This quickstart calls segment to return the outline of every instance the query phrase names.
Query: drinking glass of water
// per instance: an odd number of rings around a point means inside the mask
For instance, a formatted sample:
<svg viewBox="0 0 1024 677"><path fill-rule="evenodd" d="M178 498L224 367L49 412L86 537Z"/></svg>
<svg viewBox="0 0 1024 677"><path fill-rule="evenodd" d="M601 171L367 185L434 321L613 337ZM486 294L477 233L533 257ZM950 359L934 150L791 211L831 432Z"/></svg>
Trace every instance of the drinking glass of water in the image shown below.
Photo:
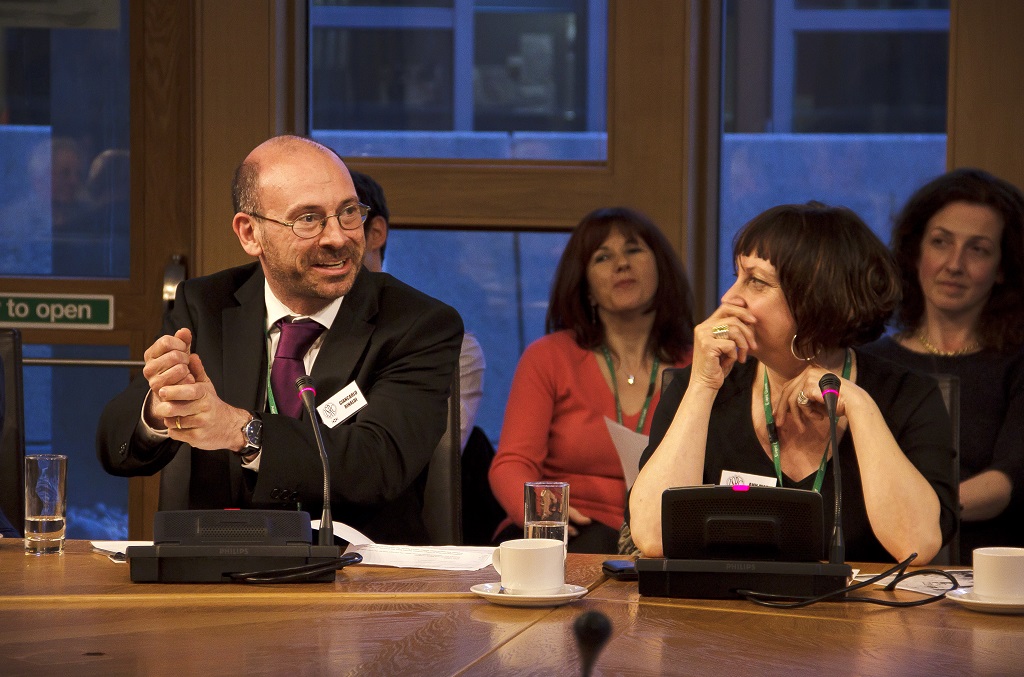
<svg viewBox="0 0 1024 677"><path fill-rule="evenodd" d="M25 456L25 553L31 555L62 554L65 541L67 456L54 454L40 454Z"/></svg>
<svg viewBox="0 0 1024 677"><path fill-rule="evenodd" d="M524 489L525 497L525 517L524 534L525 538L546 538L558 540L567 545L568 534L569 483L554 481L526 482Z"/></svg>

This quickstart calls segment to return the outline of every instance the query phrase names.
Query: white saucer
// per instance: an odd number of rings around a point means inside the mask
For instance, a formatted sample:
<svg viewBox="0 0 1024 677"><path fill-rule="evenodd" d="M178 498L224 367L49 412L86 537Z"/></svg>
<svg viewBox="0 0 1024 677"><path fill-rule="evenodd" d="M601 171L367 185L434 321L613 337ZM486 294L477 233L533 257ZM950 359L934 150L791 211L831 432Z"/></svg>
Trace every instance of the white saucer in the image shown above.
<svg viewBox="0 0 1024 677"><path fill-rule="evenodd" d="M959 588L946 593L946 598L962 605L969 609L982 612L1001 614L1024 614L1024 602L1006 602L977 597L971 588Z"/></svg>
<svg viewBox="0 0 1024 677"><path fill-rule="evenodd" d="M575 585L564 584L561 592L547 595L518 595L501 592L501 583L486 583L472 586L470 590L491 602L500 605L522 607L539 607L560 606L579 598L588 592L587 588Z"/></svg>

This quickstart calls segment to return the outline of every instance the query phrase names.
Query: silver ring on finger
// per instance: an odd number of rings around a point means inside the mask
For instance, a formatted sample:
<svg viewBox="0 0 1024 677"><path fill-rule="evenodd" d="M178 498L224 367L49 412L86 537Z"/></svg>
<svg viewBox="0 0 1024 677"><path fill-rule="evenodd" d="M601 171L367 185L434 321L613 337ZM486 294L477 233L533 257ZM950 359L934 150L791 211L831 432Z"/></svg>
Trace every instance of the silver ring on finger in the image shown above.
<svg viewBox="0 0 1024 677"><path fill-rule="evenodd" d="M801 390L797 395L796 399L798 404L802 406L808 405L810 401L806 394Z"/></svg>
<svg viewBox="0 0 1024 677"><path fill-rule="evenodd" d="M716 339L729 339L729 326L726 324L721 324L713 327L711 332L712 336Z"/></svg>

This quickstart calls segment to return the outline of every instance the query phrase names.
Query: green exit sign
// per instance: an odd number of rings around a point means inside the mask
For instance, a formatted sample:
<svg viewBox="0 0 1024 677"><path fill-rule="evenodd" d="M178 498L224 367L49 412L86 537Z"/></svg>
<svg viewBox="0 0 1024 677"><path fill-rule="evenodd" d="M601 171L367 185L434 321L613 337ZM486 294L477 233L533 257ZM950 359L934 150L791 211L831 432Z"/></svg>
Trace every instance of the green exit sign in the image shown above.
<svg viewBox="0 0 1024 677"><path fill-rule="evenodd" d="M0 292L0 327L59 329L113 329L113 296L101 295L33 294L29 293L11 294Z"/></svg>

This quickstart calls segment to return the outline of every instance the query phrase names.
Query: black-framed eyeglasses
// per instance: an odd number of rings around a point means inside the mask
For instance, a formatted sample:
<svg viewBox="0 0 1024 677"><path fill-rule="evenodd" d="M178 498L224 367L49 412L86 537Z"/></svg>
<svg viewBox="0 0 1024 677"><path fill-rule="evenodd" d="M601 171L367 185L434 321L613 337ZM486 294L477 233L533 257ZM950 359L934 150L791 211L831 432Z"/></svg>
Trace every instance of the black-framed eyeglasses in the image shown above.
<svg viewBox="0 0 1024 677"><path fill-rule="evenodd" d="M286 222L254 212L248 214L253 217L273 222L290 228L297 237L304 239L310 239L316 237L326 226L330 219L337 218L342 229L353 230L362 226L371 208L361 203L345 206L339 213L325 216L319 213L309 213L303 214L291 222Z"/></svg>

